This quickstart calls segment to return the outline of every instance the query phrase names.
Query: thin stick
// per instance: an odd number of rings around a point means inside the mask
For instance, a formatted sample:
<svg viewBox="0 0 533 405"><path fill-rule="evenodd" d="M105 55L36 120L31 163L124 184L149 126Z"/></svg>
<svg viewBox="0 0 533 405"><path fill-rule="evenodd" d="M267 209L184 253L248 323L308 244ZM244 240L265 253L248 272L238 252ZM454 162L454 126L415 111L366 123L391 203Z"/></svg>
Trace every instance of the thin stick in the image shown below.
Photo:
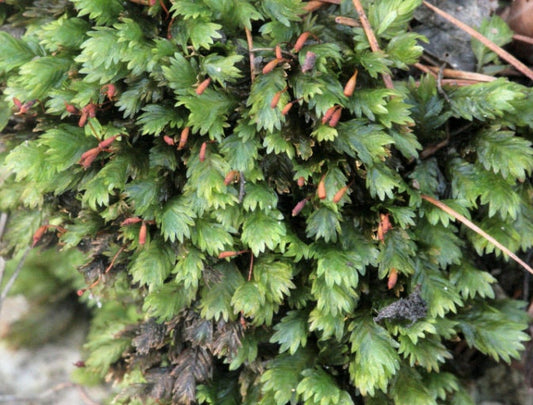
<svg viewBox="0 0 533 405"><path fill-rule="evenodd" d="M1 312L2 305L9 292L18 276L31 249L30 247L27 247L22 256L14 272L9 279L4 288L0 296L0 310Z"/></svg>
<svg viewBox="0 0 533 405"><path fill-rule="evenodd" d="M328 3L333 4L339 4L342 2L339 0L312 0L305 3L304 2L304 7L303 7L306 12L310 12L315 11L322 7L327 5Z"/></svg>
<svg viewBox="0 0 533 405"><path fill-rule="evenodd" d="M116 260L121 252L124 251L125 247L121 247L116 253L113 257L108 267L105 269L104 274L109 272L113 266Z"/></svg>
<svg viewBox="0 0 533 405"><path fill-rule="evenodd" d="M433 155L439 150L443 148L449 144L449 138L448 138L436 144L428 146L423 150L420 152L419 157L422 160L426 159L431 156Z"/></svg>
<svg viewBox="0 0 533 405"><path fill-rule="evenodd" d="M491 41L469 26L442 10L424 0L423 4L437 14L450 22L467 33L480 42L485 46L494 52L500 57L509 63L531 80L533 80L533 71L528 67L513 56ZM356 0L353 0L355 4Z"/></svg>
<svg viewBox="0 0 533 405"><path fill-rule="evenodd" d="M463 79L453 79L449 78L451 79L442 79L441 84L446 84L452 86L459 86L457 87L469 86L477 84L480 82L476 81L469 80Z"/></svg>
<svg viewBox="0 0 533 405"><path fill-rule="evenodd" d="M429 66L421 64L422 63L417 62L413 64L413 66L425 73L428 74L432 75L435 78L437 78L437 74L435 73L430 69L429 70Z"/></svg>
<svg viewBox="0 0 533 405"><path fill-rule="evenodd" d="M483 74L471 72L452 69L444 68L446 69L442 69L442 73L444 77L449 78L453 78L462 79L481 82L490 82L496 80L495 76L491 76ZM441 70L440 68L433 66L427 66L417 63L416 66L418 68L424 67L426 69L432 72L437 72Z"/></svg>
<svg viewBox="0 0 533 405"><path fill-rule="evenodd" d="M251 78L251 82L253 83L255 78L255 58L253 50L253 40L251 32L246 26L245 29L249 53L250 73Z"/></svg>
<svg viewBox="0 0 533 405"><path fill-rule="evenodd" d="M523 283L523 295L522 300L527 301L529 301L529 296L530 296L529 292L530 288L529 287L531 278L531 274L530 273L526 273L524 274ZM533 250L529 249L526 259L527 262L530 263L533 255Z"/></svg>
<svg viewBox="0 0 533 405"><path fill-rule="evenodd" d="M251 281L253 272L254 256L253 252L251 252L250 255L250 263L248 277L247 281Z"/></svg>
<svg viewBox="0 0 533 405"><path fill-rule="evenodd" d="M513 34L512 38L517 41L524 42L524 43L533 44L533 38L528 36L517 34Z"/></svg>
<svg viewBox="0 0 533 405"><path fill-rule="evenodd" d="M510 257L516 262L529 272L533 274L533 268L532 268L506 247L499 242L468 219L451 208L442 202L435 199L429 196L422 194L421 198L436 206L453 217L484 238Z"/></svg>
<svg viewBox="0 0 533 405"><path fill-rule="evenodd" d="M360 0L352 0L355 8L359 16L360 21L363 28L367 37L372 51L375 52L381 52L376 38L371 27L367 17L361 4ZM382 73L382 78L386 87L389 89L394 89L394 88L391 76L387 73Z"/></svg>
<svg viewBox="0 0 533 405"><path fill-rule="evenodd" d="M306 2L303 8L306 12L310 12L315 11L324 6L326 4L318 0L312 0L307 2Z"/></svg>

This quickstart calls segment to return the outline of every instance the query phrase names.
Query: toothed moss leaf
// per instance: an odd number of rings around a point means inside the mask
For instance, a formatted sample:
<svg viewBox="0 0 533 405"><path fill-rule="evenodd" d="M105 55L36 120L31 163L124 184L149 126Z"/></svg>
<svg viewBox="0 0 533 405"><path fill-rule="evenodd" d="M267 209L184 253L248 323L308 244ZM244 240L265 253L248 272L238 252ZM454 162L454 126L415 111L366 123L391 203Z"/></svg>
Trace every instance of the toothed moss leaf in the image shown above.
<svg viewBox="0 0 533 405"><path fill-rule="evenodd" d="M148 177L146 178L132 181L125 185L125 193L132 202L134 202L134 208L136 215L141 216L152 213L155 205L159 206L160 185L156 179L152 177Z"/></svg>
<svg viewBox="0 0 533 405"><path fill-rule="evenodd" d="M265 295L264 286L255 282L248 282L240 285L236 290L232 298L231 303L234 309L234 313L241 313L245 316L253 319L264 309L265 303Z"/></svg>
<svg viewBox="0 0 533 405"><path fill-rule="evenodd" d="M203 287L201 294L201 301L200 303L201 315L207 319L213 319L216 321L222 320L227 321L234 318L234 312L232 306L232 299L237 289L245 283L244 278L232 264L221 264L214 267L214 272L215 279Z"/></svg>
<svg viewBox="0 0 533 405"><path fill-rule="evenodd" d="M411 368L403 367L405 371L399 374L399 378L396 380L391 388L391 392L394 403L400 405L407 405L417 400L422 405L437 405L436 395L429 391L429 387L424 384L423 378L417 370Z"/></svg>
<svg viewBox="0 0 533 405"><path fill-rule="evenodd" d="M63 171L72 167L78 162L82 154L94 146L93 140L85 136L83 130L78 127L63 124L55 128L51 128L42 135L40 139L42 143L46 148L46 161L51 165L59 172Z"/></svg>
<svg viewBox="0 0 533 405"><path fill-rule="evenodd" d="M259 155L258 152L260 146L259 142L255 139L245 141L236 135L235 134L228 137L224 138L220 149L231 168L240 172L249 172L254 170L256 161ZM248 190L247 197L252 191ZM247 186L247 189L252 185L251 184Z"/></svg>
<svg viewBox="0 0 533 405"><path fill-rule="evenodd" d="M369 7L368 16L373 25L377 27L377 34L386 37L396 36L405 29L406 24L411 20L414 10L420 5L421 1L419 0L410 0L408 1L394 0L392 1L376 3Z"/></svg>
<svg viewBox="0 0 533 405"><path fill-rule="evenodd" d="M173 242L176 240L183 242L185 238L190 238L190 229L194 224L194 213L189 201L182 197L179 197L167 202L160 216L158 216L157 221L160 227L163 237Z"/></svg>
<svg viewBox="0 0 533 405"><path fill-rule="evenodd" d="M341 230L340 221L340 215L335 205L327 204L322 204L319 208L314 211L307 219L306 233L308 237L313 237L317 240L322 237L325 242L336 241Z"/></svg>
<svg viewBox="0 0 533 405"><path fill-rule="evenodd" d="M351 156L355 156L367 165L371 165L375 161L380 161L390 154L390 150L386 147L394 143L393 139L383 131L382 127L375 125L367 125L361 120L352 120L341 123L338 128L338 137L335 142L338 148Z"/></svg>
<svg viewBox="0 0 533 405"><path fill-rule="evenodd" d="M349 366L350 375L353 382L358 388L364 396L368 395L373 396L377 390L385 391L389 382L392 377L400 367L400 361L399 356L396 350L398 343L392 339L384 329L376 324L369 318L360 318L350 324L351 333L350 340L351 352L355 355Z"/></svg>
<svg viewBox="0 0 533 405"><path fill-rule="evenodd" d="M0 32L0 41L2 44L2 58L0 61L0 71L6 73L30 61L35 55L30 46L24 41L13 37L6 32Z"/></svg>
<svg viewBox="0 0 533 405"><path fill-rule="evenodd" d="M263 10L275 21L278 21L282 24L289 27L291 21L299 21L302 13L303 9L301 2L297 0L267 0L262 3Z"/></svg>
<svg viewBox="0 0 533 405"><path fill-rule="evenodd" d="M471 263L465 261L459 265L453 266L450 274L452 282L458 287L464 299L473 298L478 295L482 298L494 298L495 294L492 285L496 280L491 274L486 271L483 271L474 267Z"/></svg>
<svg viewBox="0 0 533 405"><path fill-rule="evenodd" d="M211 11L209 7L203 2L197 2L185 0L178 3L173 3L169 11L176 17L181 15L186 19L196 19L200 17L211 17Z"/></svg>
<svg viewBox="0 0 533 405"><path fill-rule="evenodd" d="M416 247L415 243L410 237L408 233L403 230L397 229L393 229L386 233L384 242L380 247L380 253L378 257L380 277L385 277L389 272L392 267L399 272L405 274L413 274L415 267Z"/></svg>
<svg viewBox="0 0 533 405"><path fill-rule="evenodd" d="M166 126L171 129L179 128L183 125L184 119L173 107L157 104L151 104L143 107L143 113L137 118L137 123L142 126L142 131L143 135L151 134L156 135L160 135L165 130Z"/></svg>
<svg viewBox="0 0 533 405"><path fill-rule="evenodd" d="M51 52L55 52L64 48L71 49L78 49L83 41L85 40L85 35L91 25L82 19L78 18L68 18L64 15L63 17L44 26L39 36L42 44Z"/></svg>
<svg viewBox="0 0 533 405"><path fill-rule="evenodd" d="M59 88L67 76L67 72L71 66L72 62L70 59L50 56L45 56L41 57L37 57L19 67L20 76L18 80L24 92L16 95L26 102L36 99L40 99L44 98L48 91L54 88Z"/></svg>
<svg viewBox="0 0 533 405"><path fill-rule="evenodd" d="M166 283L161 286L148 293L144 302L143 309L150 316L158 319L158 321L163 322L171 320L174 314L189 306L195 296L191 296L190 289L184 294L182 287L175 283Z"/></svg>
<svg viewBox="0 0 533 405"><path fill-rule="evenodd" d="M510 177L523 181L528 173L529 175L533 169L533 153L530 142L523 138L516 137L512 131L501 130L499 127L493 127L488 130L482 131L477 135L475 144L478 157L480 162L487 170L492 170L495 174L499 173L506 179Z"/></svg>
<svg viewBox="0 0 533 405"><path fill-rule="evenodd" d="M257 260L254 265L253 279L258 283L265 288L266 295L271 302L278 304L282 304L284 296L288 296L292 293L290 290L296 287L292 280L293 274L293 266L287 262L275 260L270 257L266 258L264 257Z"/></svg>
<svg viewBox="0 0 533 405"><path fill-rule="evenodd" d="M520 235L513 225L495 216L495 217L485 219L480 223L480 227L486 232L505 246L512 251L516 251L520 245ZM502 252L481 235L470 231L467 236L478 254L488 254L493 253L497 256L502 256Z"/></svg>
<svg viewBox="0 0 533 405"><path fill-rule="evenodd" d="M381 163L376 163L369 167L367 172L366 183L368 189L373 197L377 197L381 200L385 200L385 197L390 198L393 196L393 190L402 186L399 178L390 168Z"/></svg>
<svg viewBox="0 0 533 405"><path fill-rule="evenodd" d="M99 24L109 24L115 20L123 9L122 1L116 0L98 0L94 1L90 0L72 0L80 16L88 15L90 19L94 19Z"/></svg>
<svg viewBox="0 0 533 405"><path fill-rule="evenodd" d="M330 374L320 369L312 368L314 369L306 369L301 373L304 378L300 382L297 387L297 392L307 404L333 405L334 404L345 405L354 404L348 393L343 391L339 388Z"/></svg>
<svg viewBox="0 0 533 405"><path fill-rule="evenodd" d="M228 115L235 104L234 100L228 95L207 88L201 96L195 95L180 96L178 106L184 105L189 111L189 117L187 125L191 127L193 131L198 132L202 135L209 134L210 138L216 140L220 141L223 134L224 128L229 125L226 123Z"/></svg>
<svg viewBox="0 0 533 405"><path fill-rule="evenodd" d="M455 116L470 120L475 119L484 120L488 118L492 119L503 116L507 113L514 113L514 108L511 101L523 99L524 95L516 84L506 81L503 79L499 79L482 85L478 84L455 89L449 94L453 113Z"/></svg>
<svg viewBox="0 0 533 405"><path fill-rule="evenodd" d="M193 248L189 248L178 254L176 265L173 270L172 273L176 275L176 282L181 284L188 289L194 289L198 288L201 279L204 266L205 255L199 250Z"/></svg>
<svg viewBox="0 0 533 405"><path fill-rule="evenodd" d="M209 219L201 218L194 221L194 226L191 230L191 240L200 250L212 255L216 255L227 248L232 245L233 239L230 233L220 224Z"/></svg>
<svg viewBox="0 0 533 405"><path fill-rule="evenodd" d="M443 268L450 264L460 264L463 258L462 251L463 241L456 236L457 229L452 226L444 227L439 224L435 225L431 225L427 222L422 220L417 224L416 231L417 238L421 241L420 243L425 249L428 255Z"/></svg>
<svg viewBox="0 0 533 405"><path fill-rule="evenodd" d="M99 206L107 206L110 200L110 196L116 193L122 192L129 174L132 162L131 156L126 155L122 155L114 158L110 161L93 177L83 187L84 192L82 201L92 209L97 210Z"/></svg>
<svg viewBox="0 0 533 405"><path fill-rule="evenodd" d="M202 60L201 67L207 74L211 78L223 86L228 82L234 81L242 76L240 71L235 65L243 59L243 55L234 55L226 57L222 57L218 55L212 54Z"/></svg>
<svg viewBox="0 0 533 405"><path fill-rule="evenodd" d="M211 45L217 40L221 38L220 30L223 29L221 25L216 23L206 22L200 20L192 19L186 21L185 25L186 29L189 34L189 39L192 44L193 48L198 50L201 48L210 49Z"/></svg>
<svg viewBox="0 0 533 405"><path fill-rule="evenodd" d="M513 32L502 18L497 15L495 15L490 18L484 18L478 30L481 34L494 43L499 46L503 46L512 41ZM498 56L483 45L480 41L473 39L471 43L472 49L477 60L477 70L480 71L483 66L493 63L498 63Z"/></svg>
<svg viewBox="0 0 533 405"><path fill-rule="evenodd" d="M523 332L520 322L527 315L520 308L521 303L506 301L500 301L496 307L491 307L486 304L482 305L475 309L458 316L459 326L469 346L473 346L482 352L497 360L501 359L509 363L512 358L519 358L519 353L524 347L522 342L529 340L529 336ZM506 322L501 322L504 317Z"/></svg>
<svg viewBox="0 0 533 405"><path fill-rule="evenodd" d="M398 351L404 358L408 359L411 367L415 365L425 368L428 371L433 371L438 372L441 365L445 363L446 360L452 357L451 353L446 348L440 341L438 337L432 336L419 340L415 343L405 336L400 336L399 341L400 345Z"/></svg>
<svg viewBox="0 0 533 405"><path fill-rule="evenodd" d="M271 403L278 405L282 405L297 400L298 396L296 391L298 384L301 380L301 372L307 368L312 362L312 352L304 349L299 349L294 355L282 354L267 365L267 368L261 377L263 398L259 403L265 405Z"/></svg>
<svg viewBox="0 0 533 405"><path fill-rule="evenodd" d="M170 66L163 66L162 69L164 75L168 82L169 87L173 89L178 94L186 94L192 87L196 80L195 66L190 62L180 53L175 53L171 59L170 57Z"/></svg>
<svg viewBox="0 0 533 405"><path fill-rule="evenodd" d="M76 61L82 65L80 73L87 75L85 81L98 83L101 85L114 82L122 78L126 75L126 66L120 59L120 52L117 52L117 48L119 49L124 46L117 45L118 40L116 31L111 28L105 27L98 27L94 31L90 31L86 34L90 37L81 44L82 52L76 57Z"/></svg>
<svg viewBox="0 0 533 405"><path fill-rule="evenodd" d="M281 222L282 218L281 214L276 212L275 210L268 212L258 210L254 212L244 221L243 226L241 241L250 248L255 256L265 251L266 248L273 250L281 241L286 232L285 225Z"/></svg>
<svg viewBox="0 0 533 405"><path fill-rule="evenodd" d="M171 271L175 259L170 249L164 245L163 241L157 238L154 238L143 246L139 247L139 251L135 255L135 259L129 271L134 281L142 285L146 285L150 291L152 291L162 286L164 281Z"/></svg>
<svg viewBox="0 0 533 405"><path fill-rule="evenodd" d="M462 305L462 301L461 297L454 287L452 283L440 273L432 263L421 260L417 260L416 265L415 279L421 286L421 295L427 304L429 317L444 317L448 312L457 313L457 307Z"/></svg>
<svg viewBox="0 0 533 405"><path fill-rule="evenodd" d="M279 349L280 353L288 350L292 356L300 346L305 347L307 340L308 327L307 326L307 313L300 311L289 311L285 317L273 328L277 331L270 337L270 342L281 344Z"/></svg>
<svg viewBox="0 0 533 405"><path fill-rule="evenodd" d="M274 69L274 71L267 74L259 76L252 85L247 103L247 106L250 108L249 113L251 118L256 124L258 129L265 129L269 132L273 132L274 129L281 130L282 116L280 110L276 108L271 108L270 104L273 98L278 91L282 91L286 85L283 75L283 72L279 69ZM287 95L282 94L280 101L284 104L288 101Z"/></svg>

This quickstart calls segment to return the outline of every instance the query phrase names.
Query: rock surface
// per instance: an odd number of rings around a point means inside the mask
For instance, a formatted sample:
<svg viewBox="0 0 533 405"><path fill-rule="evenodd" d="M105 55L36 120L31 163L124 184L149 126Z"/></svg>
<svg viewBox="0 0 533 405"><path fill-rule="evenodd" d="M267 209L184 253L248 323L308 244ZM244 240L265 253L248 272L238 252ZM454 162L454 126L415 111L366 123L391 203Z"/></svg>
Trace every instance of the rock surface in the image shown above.
<svg viewBox="0 0 533 405"><path fill-rule="evenodd" d="M33 404L38 405L96 405L101 403L106 394L105 388L82 388L70 382L70 374L77 367L73 364L80 360L80 349L85 337L86 328L71 328L71 330L56 341L32 349L22 348L14 349L8 347L5 343L0 341L0 404L5 405ZM0 316L0 336L10 324L28 309L24 297L11 297L4 302Z"/></svg>

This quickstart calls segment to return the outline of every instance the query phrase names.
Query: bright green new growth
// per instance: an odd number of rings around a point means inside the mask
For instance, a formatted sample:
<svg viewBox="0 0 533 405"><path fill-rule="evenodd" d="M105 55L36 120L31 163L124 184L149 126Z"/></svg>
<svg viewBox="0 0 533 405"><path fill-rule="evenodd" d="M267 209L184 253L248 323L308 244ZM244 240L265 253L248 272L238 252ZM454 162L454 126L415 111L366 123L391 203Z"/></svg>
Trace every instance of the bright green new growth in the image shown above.
<svg viewBox="0 0 533 405"><path fill-rule="evenodd" d="M469 400L461 378L453 374L457 341L496 360L518 358L528 335L524 332L528 319L521 302L495 295L493 285L499 282L489 271L497 264L505 272L518 271L492 244L419 196L430 195L472 220L514 252L525 251L533 247L532 156L533 105L531 89L504 79L463 87L445 87L446 100L431 76L410 77L409 66L421 57L420 36L407 30L419 0L365 2L365 6L383 52L372 53L363 30L333 23L335 14L358 18L350 0L308 12L300 0L192 0L167 2L169 16L159 3L75 0L0 2L0 20L5 28L18 25L26 28L21 37L0 30L0 127L3 131L0 147L0 211L10 213L1 248L15 263L41 225L61 226L65 232L49 226L33 259L57 245L60 267L24 270L16 292L40 281L31 280L27 273L49 274L47 295L57 288L66 293L89 287L81 299L93 312L87 343L85 365L73 377L81 383L94 382L94 375L122 383L117 403L296 404L465 404ZM414 322L392 316L376 323L377 313L417 289L428 308L415 308ZM282 47L284 59L270 73L261 71L275 56L275 45ZM478 44L472 44L482 67L496 59ZM355 94L346 96L342 89L357 68L358 74ZM343 109L339 123L321 121L335 105ZM299 35L311 32L301 51L291 52ZM380 74L393 74L395 89L385 89ZM13 108L13 97L23 104L38 99L26 112ZM419 154L446 139L445 146L428 154ZM302 72L311 51L315 62ZM482 28L501 27L502 22L494 20ZM287 114L281 113L288 102L295 102ZM248 49L247 30L255 48ZM277 106L270 103L282 91ZM206 90L197 87L209 78ZM30 288L29 297L40 296Z"/></svg>

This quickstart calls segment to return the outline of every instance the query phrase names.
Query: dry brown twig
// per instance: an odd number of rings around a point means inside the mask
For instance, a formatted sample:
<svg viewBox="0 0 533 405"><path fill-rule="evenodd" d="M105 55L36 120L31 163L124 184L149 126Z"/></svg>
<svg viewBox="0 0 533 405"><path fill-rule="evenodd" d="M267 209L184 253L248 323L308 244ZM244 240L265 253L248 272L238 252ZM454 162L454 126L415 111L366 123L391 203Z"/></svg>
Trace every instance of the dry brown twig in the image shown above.
<svg viewBox="0 0 533 405"><path fill-rule="evenodd" d="M419 155L419 159L423 160L429 158L427 157L433 156L436 152L445 147L449 144L449 137L447 137L447 138L440 142L432 145L430 145L422 150Z"/></svg>
<svg viewBox="0 0 533 405"><path fill-rule="evenodd" d="M448 78L467 80L475 82L488 82L496 80L495 77L483 74L446 68L442 70L443 77ZM423 65L419 63L415 63L414 66L423 71L427 73L432 73L435 75L437 75L440 69L439 67Z"/></svg>
<svg viewBox="0 0 533 405"><path fill-rule="evenodd" d="M514 40L530 44L533 44L533 38L528 36L517 34L513 34L513 38Z"/></svg>
<svg viewBox="0 0 533 405"><path fill-rule="evenodd" d="M493 76L489 76L478 73L466 72L462 70L446 69L441 69L435 66L429 66L418 62L413 64L414 67L423 72L434 77L435 79L439 79L439 72L441 72L444 77L449 77L446 79L440 79L439 84L448 84L451 86L470 86L477 83L484 82L490 82L497 79Z"/></svg>
<svg viewBox="0 0 533 405"><path fill-rule="evenodd" d="M313 0L306 3L305 3L304 7L303 7L306 12L311 12L317 10L323 6L324 4L324 3L318 0Z"/></svg>
<svg viewBox="0 0 533 405"><path fill-rule="evenodd" d="M432 75L435 78L437 78L437 74L435 73L430 69L429 70L429 66L417 62L412 65L424 73Z"/></svg>
<svg viewBox="0 0 533 405"><path fill-rule="evenodd" d="M245 28L245 32L247 40L248 47L249 53L250 73L251 77L251 81L254 82L255 76L255 58L253 50L253 40L252 35L250 31L246 26Z"/></svg>
<svg viewBox="0 0 533 405"><path fill-rule="evenodd" d="M123 252L125 249L125 247L123 246L116 252L107 268L105 269L104 273L108 273L112 268L113 267L116 260L122 251Z"/></svg>
<svg viewBox="0 0 533 405"><path fill-rule="evenodd" d="M444 79L440 80L440 84L442 85L446 85L460 87L469 86L474 85L480 83L479 81L463 79L459 79L447 78L449 79Z"/></svg>
<svg viewBox="0 0 533 405"><path fill-rule="evenodd" d="M424 73L432 75L432 76L439 81L440 85L445 84L453 86L467 86L483 82L488 82L496 80L496 77L476 73L449 69L441 69L438 67L425 65L418 62L412 65ZM448 78L439 78L439 71L443 76Z"/></svg>
<svg viewBox="0 0 533 405"><path fill-rule="evenodd" d="M254 255L252 251L250 254L250 262L248 276L247 280L250 281L251 281L253 273L254 257Z"/></svg>
<svg viewBox="0 0 533 405"><path fill-rule="evenodd" d="M485 46L495 53L501 58L510 64L527 77L533 81L533 71L528 67L513 56L469 26L442 10L424 0L423 4L434 12L470 35L475 39L481 42ZM355 4L356 0L353 0Z"/></svg>
<svg viewBox="0 0 533 405"><path fill-rule="evenodd" d="M360 21L369 42L371 50L374 52L380 52L380 48L371 26L365 13L360 0L352 0L355 8L359 16ZM382 73L382 78L386 87L389 89L394 89L394 87L391 76L387 73Z"/></svg>
<svg viewBox="0 0 533 405"><path fill-rule="evenodd" d="M508 256L525 269L530 273L533 274L533 269L505 246L499 242L493 237L484 231L468 219L442 202L424 194L421 194L421 198L425 200L439 208L456 219L481 236L490 242Z"/></svg>
<svg viewBox="0 0 533 405"><path fill-rule="evenodd" d="M312 0L305 3L304 4L304 10L307 12L311 12L316 10L322 7L327 5L328 3L333 4L339 4L342 2L339 0Z"/></svg>

